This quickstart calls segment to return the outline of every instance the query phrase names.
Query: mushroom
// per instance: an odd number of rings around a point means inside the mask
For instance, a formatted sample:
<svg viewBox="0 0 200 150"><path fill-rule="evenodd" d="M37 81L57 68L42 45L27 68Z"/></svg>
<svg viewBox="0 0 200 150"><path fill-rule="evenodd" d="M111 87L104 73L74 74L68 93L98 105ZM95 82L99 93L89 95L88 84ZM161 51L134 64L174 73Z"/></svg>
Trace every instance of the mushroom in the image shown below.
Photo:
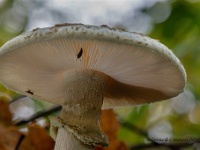
<svg viewBox="0 0 200 150"><path fill-rule="evenodd" d="M186 74L183 66L178 59L167 47L155 40L140 34L127 32L123 31L103 25L98 27L80 24L61 24L53 27L43 28L38 28L32 31L24 33L5 43L0 49L0 83L4 84L8 88L31 97L52 103L62 105L62 110L59 117L51 117L51 135L56 141L55 150L71 149L84 150L94 149L95 145L108 146L108 139L101 130L99 124L101 116L101 109L149 103L174 97L183 91L186 80Z"/></svg>

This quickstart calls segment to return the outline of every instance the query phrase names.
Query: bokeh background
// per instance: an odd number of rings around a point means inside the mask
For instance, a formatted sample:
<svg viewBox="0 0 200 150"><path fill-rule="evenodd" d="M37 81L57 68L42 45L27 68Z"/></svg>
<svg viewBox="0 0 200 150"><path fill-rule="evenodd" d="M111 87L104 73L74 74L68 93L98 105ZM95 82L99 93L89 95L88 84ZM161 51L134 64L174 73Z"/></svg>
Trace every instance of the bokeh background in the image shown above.
<svg viewBox="0 0 200 150"><path fill-rule="evenodd" d="M184 92L177 97L172 99L154 103L148 105L134 106L126 108L120 108L115 110L118 117L122 120L120 128L117 132L118 138L126 143L130 149L179 149L187 150L200 149L200 0L0 0L0 46L10 39L26 31L39 27L47 27L62 23L80 23L94 25L100 25L104 24L131 32L137 32L142 33L158 40L170 48L181 61L185 67L188 80ZM14 122L27 118L39 111L46 109L53 105L37 100L33 100L27 97L22 97L16 93L7 89L2 85L0 85L0 95L5 97L11 101L14 100L9 106L12 113ZM36 120L37 124L46 127L48 123L48 117L42 117ZM20 130L26 132L26 126L19 126ZM123 122L129 122L129 127ZM169 145L173 143L175 147Z"/></svg>

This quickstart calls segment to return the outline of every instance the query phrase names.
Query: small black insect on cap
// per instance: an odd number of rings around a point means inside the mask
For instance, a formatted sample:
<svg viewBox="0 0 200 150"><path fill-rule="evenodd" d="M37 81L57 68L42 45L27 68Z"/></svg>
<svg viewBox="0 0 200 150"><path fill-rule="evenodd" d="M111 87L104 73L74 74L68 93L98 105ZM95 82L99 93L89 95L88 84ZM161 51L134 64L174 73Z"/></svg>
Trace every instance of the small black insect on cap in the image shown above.
<svg viewBox="0 0 200 150"><path fill-rule="evenodd" d="M83 51L82 47L77 55L78 60L82 55Z"/></svg>
<svg viewBox="0 0 200 150"><path fill-rule="evenodd" d="M33 95L34 93L32 91L28 90L27 89L26 93Z"/></svg>

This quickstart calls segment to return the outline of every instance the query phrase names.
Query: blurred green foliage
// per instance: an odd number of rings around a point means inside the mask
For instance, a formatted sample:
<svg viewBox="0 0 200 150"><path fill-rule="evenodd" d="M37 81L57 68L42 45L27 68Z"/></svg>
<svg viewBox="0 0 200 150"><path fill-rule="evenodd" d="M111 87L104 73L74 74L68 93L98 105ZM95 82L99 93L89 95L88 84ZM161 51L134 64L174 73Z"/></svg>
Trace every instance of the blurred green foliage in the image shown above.
<svg viewBox="0 0 200 150"><path fill-rule="evenodd" d="M199 103L200 95L200 26L200 1L193 2L182 0L171 1L171 13L165 21L154 25L153 29L149 36L158 40L168 46L176 55L181 61L185 67L187 73L188 79L186 91L191 91L195 99L194 106L183 113L177 112L171 100L169 100L148 105L136 106L125 110L123 109L118 109L117 112L122 118L139 128L151 137L151 132L154 130L161 133L157 136L164 139L166 134L167 135L172 138L188 138L193 137L200 138L200 101ZM27 25L28 17L23 13L17 12L13 4L13 0L4 0L4 3L0 3L0 46L9 39L23 32ZM119 137L130 145L135 145L143 143L148 143L147 138L132 129L132 131L122 126L119 133ZM12 97L16 95L15 93L8 90L0 84L0 92L8 93ZM190 101L191 97L185 94L186 100ZM11 25L13 20L17 20L14 25ZM27 11L21 3L20 7ZM183 105L188 105L187 101ZM195 149L195 147L190 147L190 149ZM155 135L155 131L153 135Z"/></svg>
<svg viewBox="0 0 200 150"><path fill-rule="evenodd" d="M150 112L154 109L161 107L165 108L167 107L171 107L171 101L165 101L152 104L150 105L156 107L139 106L139 112L137 107L132 108L132 112L127 115L126 119L130 122L144 130L150 133L151 128L156 125L163 121L167 121L170 125L172 129L170 134L171 138L187 139L189 140L192 138L200 139L200 114L199 116L200 103L198 102L200 98L200 34L200 2L191 2L183 0L178 0L171 2L171 13L169 17L163 22L155 25L151 33L150 32L150 37L157 39L162 43L168 46L175 54L181 61L186 69L188 82L187 83L186 90L190 90L195 97L196 105L187 112L182 114L178 113L172 109L170 111L167 115L163 117L162 115L159 117L150 125L148 121L152 115L157 115L157 113L166 113L164 110L159 112L155 111L150 116ZM126 141L130 144L136 145L143 142L147 142L145 137L137 135L122 127L120 133L120 137ZM196 121L192 120L192 115L195 115ZM190 149L197 149L194 147L190 147ZM190 99L186 95L186 99ZM127 141L126 136L128 139ZM184 104L187 105L187 103Z"/></svg>
<svg viewBox="0 0 200 150"><path fill-rule="evenodd" d="M197 98L198 100L200 97L200 62L200 48L199 44L200 38L200 2L195 2L191 3L188 1L182 0L178 0L172 3L172 9L171 14L167 20L161 23L154 26L154 29L150 35L153 38L159 39L159 40L170 48L176 54L183 64L186 70L188 78L188 83L193 87L190 87L190 90L192 90Z"/></svg>
<svg viewBox="0 0 200 150"><path fill-rule="evenodd" d="M27 24L28 19L27 14L27 10L26 9L20 1L8 0L3 0L1 1L0 2L0 46L5 42L14 37L18 35L25 30L25 28Z"/></svg>

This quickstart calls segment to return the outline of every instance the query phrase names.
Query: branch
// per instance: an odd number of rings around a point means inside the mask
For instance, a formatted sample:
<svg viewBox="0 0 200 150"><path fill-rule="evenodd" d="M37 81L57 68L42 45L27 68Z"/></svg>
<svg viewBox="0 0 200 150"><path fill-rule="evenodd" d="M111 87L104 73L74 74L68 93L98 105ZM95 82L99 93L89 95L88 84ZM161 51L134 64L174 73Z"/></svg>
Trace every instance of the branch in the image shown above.
<svg viewBox="0 0 200 150"><path fill-rule="evenodd" d="M123 121L120 117L119 121L122 126L138 134L143 136L143 137L147 138L147 140L152 142L152 143L156 144L158 143L154 141L150 138L148 136L147 132L145 130L141 129L138 127L126 121Z"/></svg>
<svg viewBox="0 0 200 150"><path fill-rule="evenodd" d="M160 143L162 144L154 143L151 143L147 144L140 144L133 146L130 147L130 150L136 150L134 149L140 150L150 148L156 148L154 149L161 148L168 148L172 150L182 150L179 148L183 148L193 146L194 143L184 143L170 144Z"/></svg>
<svg viewBox="0 0 200 150"><path fill-rule="evenodd" d="M20 126L28 123L32 121L41 117L48 116L53 113L58 111L61 110L62 106L58 105L60 106L54 106L51 108L46 110L40 111L34 114L30 117L28 119L22 120L19 121L15 123L16 126Z"/></svg>
<svg viewBox="0 0 200 150"><path fill-rule="evenodd" d="M22 142L25 137L25 136L26 135L22 134L19 139L16 145L15 150L19 150L19 148Z"/></svg>
<svg viewBox="0 0 200 150"><path fill-rule="evenodd" d="M138 134L144 136L142 137L148 138L146 139L152 143L146 144L140 144L133 146L130 147L130 150L136 150L134 149L140 150L148 148L164 148L164 147L169 149L172 150L180 150L181 147L186 147L193 146L191 145L195 143L194 142L192 143L185 142L185 143L170 144L169 142L169 144L163 143L159 143L155 141L148 137L148 136L147 132L128 122L126 122L121 119L119 121L122 126Z"/></svg>

